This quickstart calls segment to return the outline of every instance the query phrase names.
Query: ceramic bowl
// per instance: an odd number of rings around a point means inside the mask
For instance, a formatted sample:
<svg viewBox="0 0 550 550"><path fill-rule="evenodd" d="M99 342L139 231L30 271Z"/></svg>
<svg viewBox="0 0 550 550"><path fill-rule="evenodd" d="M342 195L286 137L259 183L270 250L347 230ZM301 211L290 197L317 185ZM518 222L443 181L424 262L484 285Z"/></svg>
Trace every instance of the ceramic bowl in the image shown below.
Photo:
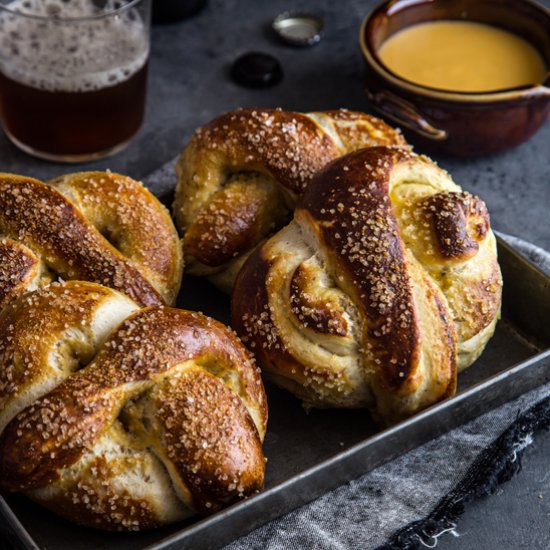
<svg viewBox="0 0 550 550"><path fill-rule="evenodd" d="M429 150L463 156L471 156L495 153L517 145L532 136L542 125L550 112L550 76L540 85L481 93L444 91L419 85L401 78L384 66L377 54L382 43L395 33L411 25L438 20L467 20L496 26L515 33L530 42L541 54L548 68L550 68L550 11L531 0L390 0L382 3L365 18L360 31L360 43L366 66L366 80L367 94L374 108L402 128L410 141Z"/></svg>

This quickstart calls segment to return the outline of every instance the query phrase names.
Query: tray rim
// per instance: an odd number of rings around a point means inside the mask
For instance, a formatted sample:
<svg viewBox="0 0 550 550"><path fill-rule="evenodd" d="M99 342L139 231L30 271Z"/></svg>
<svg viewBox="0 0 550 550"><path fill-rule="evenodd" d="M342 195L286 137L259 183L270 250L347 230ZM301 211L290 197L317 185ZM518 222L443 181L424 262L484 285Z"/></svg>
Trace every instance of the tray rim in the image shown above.
<svg viewBox="0 0 550 550"><path fill-rule="evenodd" d="M388 438L397 436L402 432L424 420L436 415L442 410L455 406L465 401L469 401L471 397L502 382L508 378L514 377L525 370L548 359L547 364L550 365L550 347L542 351L525 361L520 362L493 376L470 387L462 393L442 402L438 403L391 427L375 434L330 457L271 488L263 491L257 495L227 508L221 512L208 518L202 519L183 529L157 542L144 547L143 550L158 550L169 548L171 544L178 542L186 542L182 538L182 533L186 538L207 529L213 529L217 523L225 521L228 516L256 505L260 501L268 499L282 491L295 485L298 481L317 474L362 452L368 447ZM528 390L515 397L499 402L479 414L458 423L452 429L464 424L532 390ZM412 448L399 453L393 457L365 470L365 474L377 467L397 458L418 446ZM316 494L313 498L304 500L302 504L306 504L320 497ZM434 435L434 439L451 430L444 430ZM272 518L261 522L251 530L272 520ZM275 518L292 511L295 507L275 516ZM549 383L550 379L533 388L541 387ZM334 489L323 490L322 495ZM246 531L240 536L246 536ZM428 440L417 446L425 444Z"/></svg>
<svg viewBox="0 0 550 550"><path fill-rule="evenodd" d="M248 499L235 504L209 517L201 519L153 543L139 547L145 550L158 550L187 547L187 540L204 532L216 530L216 526L273 499L296 485L339 465L349 462L377 444L402 433L434 416L439 417L443 411L457 408L463 403L467 403L475 397L494 387L500 387L522 377L530 369L550 365L550 344L525 360L517 363L469 387L459 394L431 406L396 425L369 436L348 448L304 470L282 482ZM540 383L498 399L485 409L455 424L449 428L439 431L429 438L421 441L417 444L400 450L392 456L364 469L361 473L350 476L348 480L353 479L412 450L489 411L550 382L550 371L545 379L541 379ZM318 498L343 483L344 479L314 494L268 516L264 515L260 521L244 529L240 529L237 537L231 536L216 543L205 546L193 541L193 548L215 548L245 535L264 524ZM0 514L6 520L7 526L25 548L36 550L40 548L0 492ZM495 231L499 248L503 248L522 263L523 267L536 272L550 287L550 275L546 273L522 254L513 246L507 243L501 234Z"/></svg>

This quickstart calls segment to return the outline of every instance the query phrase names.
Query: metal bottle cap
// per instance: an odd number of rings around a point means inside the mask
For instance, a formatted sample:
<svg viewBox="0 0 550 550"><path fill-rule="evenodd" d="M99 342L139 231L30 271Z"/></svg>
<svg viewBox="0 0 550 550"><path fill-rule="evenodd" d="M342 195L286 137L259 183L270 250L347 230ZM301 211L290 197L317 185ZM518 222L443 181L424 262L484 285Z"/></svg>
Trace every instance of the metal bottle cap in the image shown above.
<svg viewBox="0 0 550 550"><path fill-rule="evenodd" d="M323 19L315 14L303 12L294 12L285 12L279 15L273 20L272 27L276 34L286 43L296 46L310 46L316 44L321 40L321 36L324 25Z"/></svg>
<svg viewBox="0 0 550 550"><path fill-rule="evenodd" d="M272 86L280 82L283 76L283 72L279 61L271 55L259 52L250 52L239 57L233 64L231 70L231 76L236 83L245 87L260 88Z"/></svg>

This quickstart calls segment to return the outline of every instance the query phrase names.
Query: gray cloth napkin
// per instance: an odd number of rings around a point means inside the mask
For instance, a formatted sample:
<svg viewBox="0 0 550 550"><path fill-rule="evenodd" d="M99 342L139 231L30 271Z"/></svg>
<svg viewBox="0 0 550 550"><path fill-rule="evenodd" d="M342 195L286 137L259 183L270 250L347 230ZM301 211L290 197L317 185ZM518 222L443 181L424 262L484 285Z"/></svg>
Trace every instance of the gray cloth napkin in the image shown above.
<svg viewBox="0 0 550 550"><path fill-rule="evenodd" d="M546 384L442 436L284 516L265 525L227 546L225 550L232 550L308 548L333 550L354 548L373 549L385 544L393 534L407 525L424 519L431 513L444 496L454 489L482 452L494 442L502 432L516 420L519 414L550 394L550 384ZM550 274L550 253L513 236L499 235L534 263ZM163 195L174 187L173 160L148 177L145 182L156 194ZM509 458L513 461L519 452L533 441L528 433L513 442ZM433 546L439 533L416 535L423 539L424 546Z"/></svg>

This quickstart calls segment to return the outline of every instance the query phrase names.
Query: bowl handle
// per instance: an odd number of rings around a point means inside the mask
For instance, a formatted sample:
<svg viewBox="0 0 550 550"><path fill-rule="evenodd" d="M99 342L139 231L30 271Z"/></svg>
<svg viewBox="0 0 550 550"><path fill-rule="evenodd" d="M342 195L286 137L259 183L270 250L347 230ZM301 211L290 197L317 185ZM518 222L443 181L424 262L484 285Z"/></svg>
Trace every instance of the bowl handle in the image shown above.
<svg viewBox="0 0 550 550"><path fill-rule="evenodd" d="M436 128L427 121L416 109L411 103L387 90L382 90L377 92L373 92L367 88L365 90L369 100L377 111L391 119L393 121L431 140L441 141L447 139L447 131Z"/></svg>

